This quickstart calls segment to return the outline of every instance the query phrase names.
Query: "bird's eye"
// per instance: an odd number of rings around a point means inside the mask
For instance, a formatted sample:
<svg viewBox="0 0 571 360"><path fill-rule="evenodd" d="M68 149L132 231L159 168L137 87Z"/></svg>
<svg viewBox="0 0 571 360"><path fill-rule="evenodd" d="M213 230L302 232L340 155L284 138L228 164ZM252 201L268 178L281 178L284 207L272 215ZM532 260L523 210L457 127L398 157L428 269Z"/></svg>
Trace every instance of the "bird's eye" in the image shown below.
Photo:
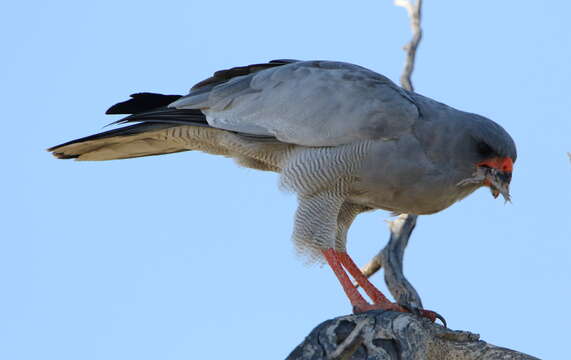
<svg viewBox="0 0 571 360"><path fill-rule="evenodd" d="M479 143L478 141L476 148L477 152L483 159L487 159L495 156L495 151L486 143L482 141L480 141Z"/></svg>

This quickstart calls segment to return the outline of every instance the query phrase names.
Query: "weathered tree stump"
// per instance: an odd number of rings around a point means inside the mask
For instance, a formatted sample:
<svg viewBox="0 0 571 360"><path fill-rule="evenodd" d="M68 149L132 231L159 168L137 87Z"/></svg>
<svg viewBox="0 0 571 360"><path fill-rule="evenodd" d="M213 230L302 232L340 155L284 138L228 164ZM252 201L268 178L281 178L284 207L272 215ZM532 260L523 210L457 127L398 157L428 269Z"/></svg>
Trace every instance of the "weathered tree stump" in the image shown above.
<svg viewBox="0 0 571 360"><path fill-rule="evenodd" d="M286 360L319 360L323 359L336 360L495 360L532 360L537 358L512 350L492 345L480 340L478 334L462 331L453 331L437 324L433 324L428 320L409 313L400 313L392 311L371 311L365 313L340 317L325 321L316 327L305 339L302 343L293 350Z"/></svg>

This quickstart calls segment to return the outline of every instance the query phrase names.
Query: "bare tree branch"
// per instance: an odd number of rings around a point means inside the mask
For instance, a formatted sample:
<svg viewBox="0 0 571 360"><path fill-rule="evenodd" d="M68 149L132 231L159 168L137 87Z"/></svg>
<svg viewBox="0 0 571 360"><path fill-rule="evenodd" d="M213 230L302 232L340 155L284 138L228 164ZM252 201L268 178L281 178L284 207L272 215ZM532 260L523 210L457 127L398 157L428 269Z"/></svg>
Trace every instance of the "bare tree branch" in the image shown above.
<svg viewBox="0 0 571 360"><path fill-rule="evenodd" d="M395 0L395 5L403 7L407 10L409 17L413 36L410 42L403 47L406 54L406 60L403 72L400 78L401 86L407 90L414 91L411 78L414 68L417 49L422 38L421 18L422 0L417 0L414 4L407 0Z"/></svg>
<svg viewBox="0 0 571 360"><path fill-rule="evenodd" d="M422 302L419 295L412 285L406 278L403 271L403 259L406 246L417 221L417 216L409 214L407 215L403 214L397 219L389 223L389 228L391 232L390 239L387 245L376 255L361 269L365 276L370 277L385 266L385 281L390 292L398 303L412 309L418 309L422 308ZM414 4L410 1L406 0L395 0L395 5L403 7L406 9L409 16L413 36L411 40L404 48L406 55L406 60L404 69L400 79L402 87L410 91L414 91L411 78L415 62L417 49L422 38L421 18L422 0L417 0Z"/></svg>

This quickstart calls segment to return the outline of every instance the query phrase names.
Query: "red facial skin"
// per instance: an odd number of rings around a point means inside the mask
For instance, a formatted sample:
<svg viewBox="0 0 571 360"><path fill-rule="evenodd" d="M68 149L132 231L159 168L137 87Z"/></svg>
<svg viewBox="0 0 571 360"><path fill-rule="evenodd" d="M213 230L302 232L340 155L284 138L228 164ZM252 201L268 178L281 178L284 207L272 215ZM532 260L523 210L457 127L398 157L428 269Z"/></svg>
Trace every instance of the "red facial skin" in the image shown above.
<svg viewBox="0 0 571 360"><path fill-rule="evenodd" d="M508 157L499 158L501 157L496 157L477 163L477 166L486 166L490 168L493 168L501 172L507 173L511 173L513 170L513 160ZM492 185L490 179L485 179L483 183L484 185L489 187ZM499 194L498 190L494 190L493 193L495 199Z"/></svg>
<svg viewBox="0 0 571 360"><path fill-rule="evenodd" d="M513 161L511 158L507 157L502 158L496 157L481 162L476 165L481 166L487 166L491 168L497 169L498 171L505 172L512 172L513 168Z"/></svg>

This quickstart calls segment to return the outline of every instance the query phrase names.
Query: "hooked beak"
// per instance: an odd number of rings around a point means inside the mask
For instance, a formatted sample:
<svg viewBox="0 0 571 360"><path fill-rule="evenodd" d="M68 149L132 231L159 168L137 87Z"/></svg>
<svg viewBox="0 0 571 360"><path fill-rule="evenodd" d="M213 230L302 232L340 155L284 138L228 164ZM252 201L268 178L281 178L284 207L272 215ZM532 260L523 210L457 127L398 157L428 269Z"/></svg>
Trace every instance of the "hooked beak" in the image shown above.
<svg viewBox="0 0 571 360"><path fill-rule="evenodd" d="M489 187L493 197L496 198L501 194L504 198L506 202L511 202L511 199L509 191L509 187L511 180L512 175L511 172L502 172L492 168L485 168L485 179L483 182L484 186L488 186Z"/></svg>
<svg viewBox="0 0 571 360"><path fill-rule="evenodd" d="M499 189L496 188L492 186L490 186L490 189L493 197L496 198L498 197L500 193Z"/></svg>
<svg viewBox="0 0 571 360"><path fill-rule="evenodd" d="M507 157L505 158L493 158L476 164L476 172L474 173L472 178L465 179L458 183L459 186L470 184L480 184L489 187L493 197L496 198L501 194L506 202L511 202L509 187L512 177L513 161Z"/></svg>

